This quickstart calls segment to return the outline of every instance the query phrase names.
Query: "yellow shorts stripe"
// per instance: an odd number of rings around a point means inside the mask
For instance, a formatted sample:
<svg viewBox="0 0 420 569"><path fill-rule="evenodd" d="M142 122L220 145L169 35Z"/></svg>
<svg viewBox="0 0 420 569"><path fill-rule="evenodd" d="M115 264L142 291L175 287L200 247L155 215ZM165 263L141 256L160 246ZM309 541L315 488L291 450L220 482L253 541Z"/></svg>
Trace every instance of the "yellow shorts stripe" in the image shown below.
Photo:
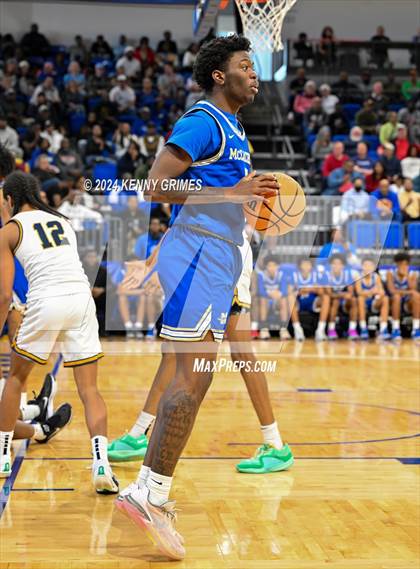
<svg viewBox="0 0 420 569"><path fill-rule="evenodd" d="M16 342L13 342L11 347L17 354L30 360L41 365L46 365L48 361L43 359L20 348L16 345Z"/></svg>
<svg viewBox="0 0 420 569"><path fill-rule="evenodd" d="M100 353L92 357L66 362L64 362L63 367L75 367L83 365L90 363L92 363L104 357L104 353Z"/></svg>

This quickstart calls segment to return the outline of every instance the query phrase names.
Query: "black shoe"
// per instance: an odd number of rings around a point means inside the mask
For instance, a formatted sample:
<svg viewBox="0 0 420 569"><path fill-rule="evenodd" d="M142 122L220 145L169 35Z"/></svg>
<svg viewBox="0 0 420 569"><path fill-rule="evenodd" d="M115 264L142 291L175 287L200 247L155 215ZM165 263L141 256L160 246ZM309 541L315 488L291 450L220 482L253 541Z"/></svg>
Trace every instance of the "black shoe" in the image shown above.
<svg viewBox="0 0 420 569"><path fill-rule="evenodd" d="M39 415L36 418L37 422L44 423L53 413L52 404L53 406L53 400L56 390L56 381L52 374L48 373L45 377L43 385L38 395L36 396L34 391L34 399L28 401L27 405L36 405L39 407L40 411Z"/></svg>
<svg viewBox="0 0 420 569"><path fill-rule="evenodd" d="M41 427L46 437L43 441L37 441L38 443L43 444L49 441L53 437L59 433L71 420L72 414L72 408L70 404L66 403L59 407L51 417L41 424Z"/></svg>

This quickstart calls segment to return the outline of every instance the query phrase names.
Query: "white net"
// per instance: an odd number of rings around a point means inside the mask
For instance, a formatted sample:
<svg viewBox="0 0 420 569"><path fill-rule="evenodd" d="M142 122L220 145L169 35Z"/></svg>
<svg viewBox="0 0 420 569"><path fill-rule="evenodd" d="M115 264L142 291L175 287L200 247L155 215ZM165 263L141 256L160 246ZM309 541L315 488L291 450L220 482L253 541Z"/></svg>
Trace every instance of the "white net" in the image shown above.
<svg viewBox="0 0 420 569"><path fill-rule="evenodd" d="M282 27L286 14L298 0L262 0L235 0L240 13L244 29L244 35L251 40L253 49L267 51L281 51L283 47L281 36Z"/></svg>

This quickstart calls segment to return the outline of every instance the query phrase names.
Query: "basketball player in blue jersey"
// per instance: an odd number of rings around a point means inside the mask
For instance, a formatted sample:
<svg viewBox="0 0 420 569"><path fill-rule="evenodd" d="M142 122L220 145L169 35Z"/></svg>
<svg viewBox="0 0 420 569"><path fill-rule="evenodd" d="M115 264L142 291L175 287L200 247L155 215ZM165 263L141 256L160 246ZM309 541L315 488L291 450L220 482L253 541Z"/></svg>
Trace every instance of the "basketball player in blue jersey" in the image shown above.
<svg viewBox="0 0 420 569"><path fill-rule="evenodd" d="M397 341L401 341L400 323L401 313L403 309L407 312L412 314L413 321L412 338L417 341L420 340L420 294L417 289L418 278L416 273L410 270L410 258L408 254L404 253L399 253L395 255L394 260L396 267L388 271L386 283L388 291L391 297L392 329L392 340Z"/></svg>
<svg viewBox="0 0 420 569"><path fill-rule="evenodd" d="M326 325L328 317L330 305L330 296L325 277L314 269L311 259L303 258L298 262L298 270L293 273L290 287L291 291L289 298L291 305L291 318L295 334L296 341L304 341L305 338L303 330L299 320L299 312L303 311L319 313L319 319L317 328L315 334L315 341L324 341L327 339L326 332Z"/></svg>
<svg viewBox="0 0 420 569"><path fill-rule="evenodd" d="M194 372L194 360L204 358L212 364L217 358L217 343L223 339L236 283L242 270L242 258L238 247L243 243L244 216L242 204L252 199L266 201L265 195L279 192L278 183L272 175L255 176L250 170L250 155L245 132L235 116L241 107L252 102L258 91L258 81L250 56L250 42L244 37L230 36L215 39L202 47L196 59L194 70L195 79L206 93L206 99L197 103L177 122L169 139L152 166L149 177L157 182L156 190L146 195L151 200L183 205L172 227L163 240L158 257L158 274L165 296L161 337L169 340L176 355L176 374L160 400L157 418L144 463L150 470L144 485L121 495L116 505L148 534L164 553L174 559L182 559L185 554L183 539L174 527L175 516L173 502L168 501L173 473L181 453L188 440L200 405L212 380L212 372ZM175 189L165 191L168 179L191 180L201 191L187 192Z"/></svg>
<svg viewBox="0 0 420 569"><path fill-rule="evenodd" d="M270 310L278 310L280 314L280 337L283 341L291 338L287 330L288 310L287 304L288 284L287 278L283 271L279 270L279 264L276 257L272 256L267 256L264 260L264 270L258 272L257 283L259 300L260 332L260 340L266 340L270 339L270 334L267 321Z"/></svg>
<svg viewBox="0 0 420 569"><path fill-rule="evenodd" d="M369 333L367 327L366 317L367 311L380 315L380 323L379 340L389 340L391 336L388 332L389 299L385 292L380 276L375 272L376 266L375 260L371 258L365 258L362 262L362 274L360 279L356 282L355 287L358 305L358 314L360 330L360 340L369 340Z"/></svg>
<svg viewBox="0 0 420 569"><path fill-rule="evenodd" d="M327 271L327 281L331 291L331 304L328 328L328 340L334 340L338 339L336 328L336 320L338 312L340 308L349 316L349 325L348 336L349 340L358 340L357 327L357 301L354 292L354 283L356 279L351 269L346 266L346 261L344 255L336 254L330 257L329 261L330 267Z"/></svg>

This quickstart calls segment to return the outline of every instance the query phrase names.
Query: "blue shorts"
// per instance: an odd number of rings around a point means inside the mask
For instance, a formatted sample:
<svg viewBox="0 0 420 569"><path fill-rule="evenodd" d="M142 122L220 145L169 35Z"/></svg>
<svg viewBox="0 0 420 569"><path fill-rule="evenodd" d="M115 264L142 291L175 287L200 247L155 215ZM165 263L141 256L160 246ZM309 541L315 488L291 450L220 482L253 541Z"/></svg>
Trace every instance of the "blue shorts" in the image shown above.
<svg viewBox="0 0 420 569"><path fill-rule="evenodd" d="M366 307L369 312L377 313L378 312L377 308L374 307L374 303L376 302L376 298L372 297L368 297L366 300Z"/></svg>
<svg viewBox="0 0 420 569"><path fill-rule="evenodd" d="M319 310L317 306L316 307L316 302L318 298L318 295L314 293L310 293L302 296L298 296L299 308L300 311L311 312L319 312Z"/></svg>
<svg viewBox="0 0 420 569"><path fill-rule="evenodd" d="M163 289L165 298L162 320L162 329L160 334L162 338L180 341L200 341L211 330L216 341L222 342L230 311L236 285L242 270L242 257L238 246L220 239L203 234L183 226L174 225L166 235L160 247L157 265L159 279Z"/></svg>

